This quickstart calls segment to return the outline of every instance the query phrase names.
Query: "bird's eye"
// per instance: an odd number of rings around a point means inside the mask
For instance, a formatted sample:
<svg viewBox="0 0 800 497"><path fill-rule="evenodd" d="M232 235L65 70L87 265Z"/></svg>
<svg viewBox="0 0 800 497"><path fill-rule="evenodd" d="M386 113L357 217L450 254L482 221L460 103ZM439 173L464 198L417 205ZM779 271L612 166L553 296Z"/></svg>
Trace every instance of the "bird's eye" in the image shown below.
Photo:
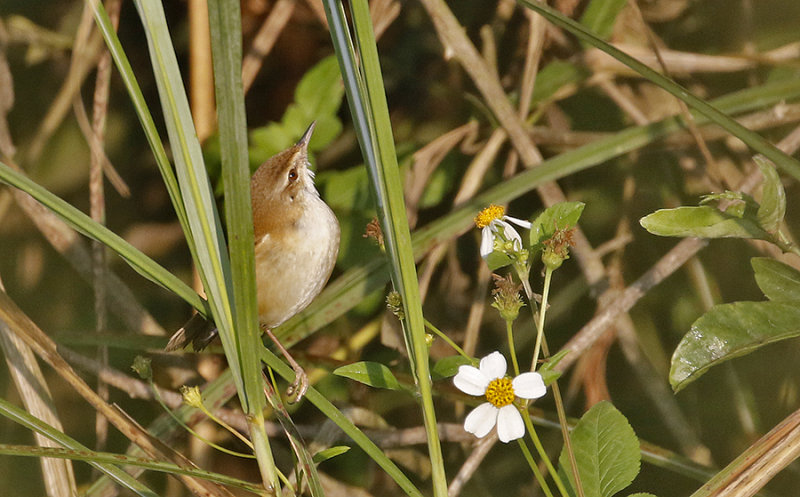
<svg viewBox="0 0 800 497"><path fill-rule="evenodd" d="M295 181L296 180L298 176L297 171L295 168L293 168L289 170L288 176L288 180L291 182Z"/></svg>

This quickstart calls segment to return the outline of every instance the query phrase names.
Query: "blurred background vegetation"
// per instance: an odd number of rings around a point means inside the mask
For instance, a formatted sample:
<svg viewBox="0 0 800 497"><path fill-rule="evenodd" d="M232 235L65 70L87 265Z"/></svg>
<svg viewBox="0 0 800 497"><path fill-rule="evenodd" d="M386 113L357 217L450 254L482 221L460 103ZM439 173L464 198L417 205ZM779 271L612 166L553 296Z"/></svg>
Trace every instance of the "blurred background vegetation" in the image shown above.
<svg viewBox="0 0 800 497"><path fill-rule="evenodd" d="M759 243L717 240L637 303L615 338L598 341L563 379L570 414L577 417L591 404L607 397L626 415L640 438L714 468L724 466L800 404L797 341L783 342L716 369L674 397L667 383L670 354L692 323L713 303L763 299L753 279L749 257L773 253ZM444 215L470 195L507 180L523 166L503 136L483 172L475 172L476 157L490 149L497 122L475 83L442 44L422 2L377 0L371 2L399 160L404 169L411 222L420 228ZM341 88L321 5L315 0L242 0L245 51L268 38L266 46L254 50L256 63L246 100L253 166L294 141L312 118L319 120L312 146L319 190L339 216L343 231L342 251L332 279L380 254L376 245L362 236L373 212L367 180ZM700 128L713 163L709 164L690 133L682 131L558 181L566 197L587 203L580 226L605 263L602 281L589 283L574 258L555 276L547 329L552 351L558 349L597 312L597 297L609 286L622 289L648 270L676 241L652 236L639 227L638 219L656 209L696 203L700 195L726 184L735 186L751 169L751 151L712 127ZM652 84L616 66L554 27L547 28L532 97L523 84L534 16L510 1L460 0L449 5L515 107L529 98L525 127L545 159L680 112L677 101ZM76 116L76 105L91 110L96 61L103 41L95 33L78 53L75 46L84 4L79 1L4 0L0 5L0 43L12 81L0 80L0 95L14 97L7 117L17 162L32 179L88 213L90 148ZM673 78L707 100L800 77L800 4L795 0L641 0L637 9L623 3L607 39L640 58L653 58L652 44L658 47ZM111 313L105 331L95 339L95 295L91 286L42 235L5 188L0 188L0 276L7 292L38 325L61 344L93 358L97 342L109 344L109 365L127 374L136 354L151 353L159 385L173 389L218 375L221 358L157 354L165 339L141 339L147 334L172 333L191 315L188 305L140 277L112 254L107 261L158 324L147 330L133 329ZM128 191L105 182L106 225L189 283L194 279L190 257L158 171L124 87L114 73L111 80L104 150ZM427 318L456 341L472 340L471 352L480 357L504 344L504 323L489 307L489 276L478 255L478 230L472 230L436 249L419 265ZM404 370L396 325L384 313L382 289L294 348L306 364L329 370L343 362L370 358ZM219 175L213 111L213 83L201 73L210 62L188 1L167 1L165 7L212 178ZM318 387L341 408L361 407L363 416L379 415L394 428L420 426L418 407L409 396L377 391L325 374ZM512 495L536 495L535 484L514 446L496 446L462 495L493 495L499 481L520 489ZM131 2L122 2L119 35L159 127L158 98L139 19ZM356 449L323 465L321 471L380 496L400 492ZM95 439L94 411L47 370L66 433L92 447ZM790 99L748 110L746 124L777 143L798 125L800 108ZM42 495L43 488L37 459L3 457L0 467L0 492L9 495ZM631 490L649 491L664 497L686 495L701 484L671 468L646 464ZM154 401L132 399L126 390L111 388L109 397L144 426L164 412ZM255 465L192 447L194 458L210 469L256 479ZM510 203L509 215L528 219L544 207L536 193L528 193ZM424 474L424 445L395 454L409 474ZM311 439L325 419L303 404L292 414ZM792 495L800 476L792 465L767 487L777 495ZM3 443L32 444L30 432L0 418ZM459 469L467 446L445 443L445 459L450 477ZM797 230L797 183L786 182L789 233ZM585 14L589 1L557 0L553 6L578 20ZM6 368L0 368L0 388L5 399L19 399ZM438 420L460 424L463 413L442 401ZM179 486L157 474L146 477L169 495L180 495ZM340 357L331 354L356 334L370 338ZM106 451L125 452L127 440L111 429ZM453 352L438 341L430 352L435 361ZM558 451L561 433L545 429L542 436ZM76 463L78 482L90 481L90 468ZM521 332L519 350L531 350L533 338ZM449 381L438 381L439 393L453 393ZM536 404L549 416L553 411L550 399ZM243 449L220 433L224 445ZM179 436L175 446L190 445L186 436ZM94 385L95 374L84 369L85 378ZM534 329L522 320L519 330Z"/></svg>

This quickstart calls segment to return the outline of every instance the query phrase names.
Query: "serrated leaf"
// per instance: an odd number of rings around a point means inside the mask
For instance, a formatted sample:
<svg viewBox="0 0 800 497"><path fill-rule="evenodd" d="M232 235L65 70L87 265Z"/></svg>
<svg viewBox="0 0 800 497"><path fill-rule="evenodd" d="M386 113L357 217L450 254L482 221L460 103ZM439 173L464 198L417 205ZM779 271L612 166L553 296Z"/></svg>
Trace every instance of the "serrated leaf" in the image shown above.
<svg viewBox="0 0 800 497"><path fill-rule="evenodd" d="M586 497L610 497L628 486L639 472L641 457L638 439L624 415L617 410L610 402L604 401L596 404L584 414L570 435L582 485ZM562 450L559 462L574 489L575 484L566 450Z"/></svg>
<svg viewBox="0 0 800 497"><path fill-rule="evenodd" d="M762 198L757 213L757 217L762 227L769 232L773 232L777 231L785 215L786 207L786 195L777 170L771 162L763 156L758 155L753 158L759 167L764 178L762 189Z"/></svg>
<svg viewBox="0 0 800 497"><path fill-rule="evenodd" d="M739 217L723 212L711 206L683 206L678 208L658 210L640 219L641 226L651 233L659 236L713 238L745 238L770 239L769 234L764 231L755 220L751 219L747 216Z"/></svg>
<svg viewBox="0 0 800 497"><path fill-rule="evenodd" d="M751 264L754 270L756 282L767 298L771 300L782 301L789 301L793 300L800 301L800 271L791 266L774 259L757 257L751 259Z"/></svg>
<svg viewBox="0 0 800 497"><path fill-rule="evenodd" d="M564 230L576 226L585 206L583 202L576 201L572 202L562 202L554 205L546 209L533 220L530 232L530 246L533 248L539 245L542 241L549 239L557 229Z"/></svg>
<svg viewBox="0 0 800 497"><path fill-rule="evenodd" d="M673 355L669 379L674 391L679 391L702 375L711 367L733 358L747 354L765 345L800 335L800 302L770 302L738 302L714 306L706 313L695 321L690 330L679 343Z"/></svg>
<svg viewBox="0 0 800 497"><path fill-rule="evenodd" d="M449 378L454 376L458 373L458 368L462 365L473 364L470 359L460 355L452 355L438 360L434 365L431 372L434 380Z"/></svg>
<svg viewBox="0 0 800 497"><path fill-rule="evenodd" d="M320 463L347 452L350 450L350 446L335 446L320 451L314 454L312 459L315 464L319 464Z"/></svg>
<svg viewBox="0 0 800 497"><path fill-rule="evenodd" d="M333 374L351 379L375 388L381 388L393 390L402 390L402 387L388 367L380 363L367 361L362 361L340 367L333 371Z"/></svg>

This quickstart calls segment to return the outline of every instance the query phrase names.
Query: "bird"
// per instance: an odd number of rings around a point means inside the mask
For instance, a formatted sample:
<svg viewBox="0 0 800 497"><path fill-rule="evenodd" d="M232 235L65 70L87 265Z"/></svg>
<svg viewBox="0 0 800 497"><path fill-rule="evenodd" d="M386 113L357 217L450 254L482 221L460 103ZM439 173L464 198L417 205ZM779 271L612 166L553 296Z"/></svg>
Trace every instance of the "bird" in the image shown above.
<svg viewBox="0 0 800 497"><path fill-rule="evenodd" d="M299 399L307 389L307 378L302 369L280 343L271 330L306 308L321 291L329 279L337 259L340 240L340 226L334 213L321 197L314 184L314 173L309 169L308 146L316 123L312 122L297 143L273 156L260 165L251 178L250 187L254 234L255 270L259 324L262 330L273 340L295 371L296 378L288 393L290 398ZM170 351L181 349L191 343L196 351L203 350L216 336L218 330L197 314L172 336L165 350Z"/></svg>

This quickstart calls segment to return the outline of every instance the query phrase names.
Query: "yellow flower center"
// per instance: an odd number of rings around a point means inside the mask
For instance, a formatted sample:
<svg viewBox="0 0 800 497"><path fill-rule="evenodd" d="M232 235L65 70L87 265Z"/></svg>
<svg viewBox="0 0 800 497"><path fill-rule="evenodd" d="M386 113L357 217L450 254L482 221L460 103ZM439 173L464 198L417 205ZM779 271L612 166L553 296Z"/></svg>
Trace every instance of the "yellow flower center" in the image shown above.
<svg viewBox="0 0 800 497"><path fill-rule="evenodd" d="M511 378L499 378L490 382L486 389L485 395L488 402L498 408L500 408L510 404L514 401L515 396Z"/></svg>
<svg viewBox="0 0 800 497"><path fill-rule="evenodd" d="M475 224L479 228L483 228L488 226L493 220L497 219L501 219L504 215L505 211L505 207L492 204L487 207L480 212L474 219Z"/></svg>

